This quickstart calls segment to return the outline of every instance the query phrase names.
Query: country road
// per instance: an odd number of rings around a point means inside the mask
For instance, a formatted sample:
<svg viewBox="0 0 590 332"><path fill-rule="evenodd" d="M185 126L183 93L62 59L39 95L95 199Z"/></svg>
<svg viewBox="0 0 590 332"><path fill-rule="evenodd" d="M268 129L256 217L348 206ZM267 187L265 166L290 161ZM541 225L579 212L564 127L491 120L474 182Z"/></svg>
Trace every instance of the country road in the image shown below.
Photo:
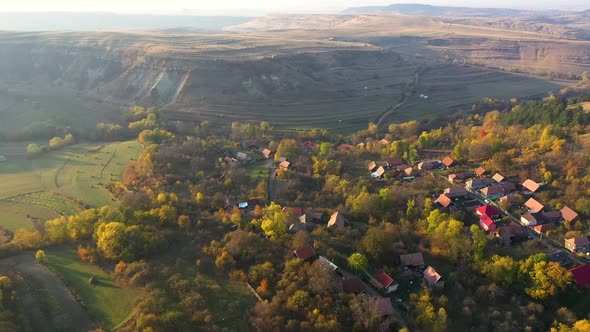
<svg viewBox="0 0 590 332"><path fill-rule="evenodd" d="M394 106L388 111L381 115L378 120L376 125L377 125L378 129L388 117L392 115L392 113L404 104L408 99L407 95L401 102ZM420 74L423 70L423 68L422 68L415 73L414 83L414 87L417 91L418 87L420 78Z"/></svg>

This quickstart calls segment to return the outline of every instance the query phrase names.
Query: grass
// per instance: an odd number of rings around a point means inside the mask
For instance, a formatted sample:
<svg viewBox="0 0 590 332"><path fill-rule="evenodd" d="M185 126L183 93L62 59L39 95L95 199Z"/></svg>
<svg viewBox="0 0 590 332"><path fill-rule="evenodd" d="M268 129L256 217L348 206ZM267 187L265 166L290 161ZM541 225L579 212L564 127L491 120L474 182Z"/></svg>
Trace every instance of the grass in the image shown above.
<svg viewBox="0 0 590 332"><path fill-rule="evenodd" d="M29 219L42 221L55 218L60 215L71 215L81 210L84 206L97 207L113 203L111 195L102 185L111 180L122 180L122 175L129 162L137 157L141 150L141 145L134 141L101 145L79 144L67 147L61 150L50 152L31 159L24 156L10 158L4 162L0 163L0 204L0 226L13 231L19 228L20 223L24 229L33 227Z"/></svg>
<svg viewBox="0 0 590 332"><path fill-rule="evenodd" d="M121 287L115 283L107 273L96 267L83 263L77 255L75 249L68 247L56 247L51 249L46 250L47 260L47 265L59 275L67 286L76 293L81 301L86 307L92 319L96 321L104 322L105 326L110 329L126 321L130 315L135 301L139 294L139 291L128 287ZM95 285L90 285L88 281L91 276L95 276L99 282Z"/></svg>

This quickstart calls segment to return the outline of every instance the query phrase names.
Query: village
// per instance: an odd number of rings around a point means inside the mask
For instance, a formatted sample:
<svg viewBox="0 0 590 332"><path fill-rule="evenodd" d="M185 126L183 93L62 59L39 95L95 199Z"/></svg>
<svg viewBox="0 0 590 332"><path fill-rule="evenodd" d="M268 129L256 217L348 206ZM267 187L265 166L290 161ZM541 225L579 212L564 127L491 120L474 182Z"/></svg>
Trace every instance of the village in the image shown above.
<svg viewBox="0 0 590 332"><path fill-rule="evenodd" d="M572 224L579 220L579 214L567 206L553 212L534 198L540 191L549 189L531 179L506 178L497 172L492 173L480 166L469 172L452 158L448 156L440 159L423 160L412 163L395 157L381 162L369 161L366 167L371 180L376 182L397 181L412 181L418 177L435 176L445 180L451 185L439 195L431 197L440 210L447 213L463 212L472 216L473 224L477 224L499 247L529 241L538 241L551 251L548 255L549 259L568 269L577 285L583 289L590 285L590 242L588 237L566 238L560 243L548 236L559 224L566 223ZM407 309L407 295L418 287L435 290L444 288L445 280L433 265L427 264L423 253L417 252L400 255L391 262L403 271L402 278L407 289L385 271L372 269L369 265L352 271L349 262L348 267L335 264L320 253L311 244L293 249L293 256L305 262L320 261L326 272L336 274L340 280L339 291L350 294L365 293L371 295L376 309L383 318L394 316L404 322L403 316L398 308ZM300 207L285 206L281 209L289 217L288 233L293 234L300 232L309 232L318 227L336 229L349 226L350 222L340 211L334 211L326 224L322 213ZM295 171L291 162L284 157L273 159L274 152L267 148L261 148L256 144L242 143L243 149L255 153L260 161L266 160L270 170L269 187L280 172ZM261 199L249 199L237 204L238 208L251 211L265 205ZM252 163L254 159L243 152L238 152L235 159L224 155L224 163ZM365 148L365 142L355 145L343 144L336 147L337 151L344 152ZM309 152L318 146L315 142L307 141L303 145L304 151ZM376 144L386 145L390 142L383 139ZM438 153L445 151L428 151Z"/></svg>

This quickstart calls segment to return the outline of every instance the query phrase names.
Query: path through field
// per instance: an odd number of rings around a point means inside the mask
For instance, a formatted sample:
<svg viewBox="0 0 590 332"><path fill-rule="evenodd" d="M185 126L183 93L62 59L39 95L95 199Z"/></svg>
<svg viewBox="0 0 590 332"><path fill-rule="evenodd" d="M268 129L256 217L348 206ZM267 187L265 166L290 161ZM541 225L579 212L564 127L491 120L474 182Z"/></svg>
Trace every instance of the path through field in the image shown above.
<svg viewBox="0 0 590 332"><path fill-rule="evenodd" d="M19 255L0 260L0 273L9 276L13 281L16 288L17 296L20 300L34 331L88 331L91 325L89 316L84 309L73 297L61 280L35 260L33 252L26 252Z"/></svg>

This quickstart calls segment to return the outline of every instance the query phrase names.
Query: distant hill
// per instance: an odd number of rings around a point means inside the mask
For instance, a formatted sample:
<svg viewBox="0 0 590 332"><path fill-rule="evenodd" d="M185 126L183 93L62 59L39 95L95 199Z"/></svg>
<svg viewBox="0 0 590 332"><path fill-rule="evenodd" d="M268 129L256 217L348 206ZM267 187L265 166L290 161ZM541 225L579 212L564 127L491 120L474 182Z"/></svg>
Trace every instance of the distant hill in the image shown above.
<svg viewBox="0 0 590 332"><path fill-rule="evenodd" d="M383 6L353 7L344 10L344 13L350 14L373 13L397 13L407 15L436 16L468 16L472 17L476 16L489 17L519 16L528 15L538 15L544 12L537 12L504 8L483 8L461 7L436 6L421 4L391 4L393 5ZM556 14L553 10L551 14Z"/></svg>
<svg viewBox="0 0 590 332"><path fill-rule="evenodd" d="M66 30L83 31L125 29L155 29L180 27L192 29L207 30L220 30L225 27L244 23L254 19L250 17L210 16L176 15L140 15L105 13L81 13L59 12L5 12L0 14L0 30L18 30L49 31Z"/></svg>

